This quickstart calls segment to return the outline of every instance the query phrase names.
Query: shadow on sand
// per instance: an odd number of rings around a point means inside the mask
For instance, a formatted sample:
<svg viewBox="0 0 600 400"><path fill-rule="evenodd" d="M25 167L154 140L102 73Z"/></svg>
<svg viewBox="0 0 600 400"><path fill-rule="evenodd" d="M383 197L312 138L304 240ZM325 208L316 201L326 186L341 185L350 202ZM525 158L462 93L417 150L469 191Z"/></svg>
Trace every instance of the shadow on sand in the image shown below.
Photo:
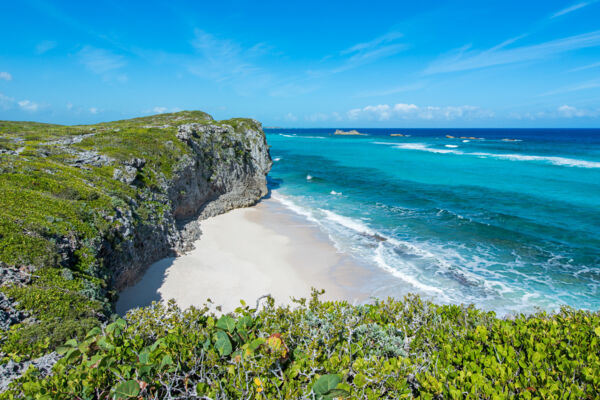
<svg viewBox="0 0 600 400"><path fill-rule="evenodd" d="M160 260L151 265L146 271L140 281L124 290L120 294L115 306L116 312L120 315L124 315L128 310L139 307L148 306L154 301L159 301L162 299L159 290L165 281L167 276L167 270L173 263L176 257L169 257Z"/></svg>

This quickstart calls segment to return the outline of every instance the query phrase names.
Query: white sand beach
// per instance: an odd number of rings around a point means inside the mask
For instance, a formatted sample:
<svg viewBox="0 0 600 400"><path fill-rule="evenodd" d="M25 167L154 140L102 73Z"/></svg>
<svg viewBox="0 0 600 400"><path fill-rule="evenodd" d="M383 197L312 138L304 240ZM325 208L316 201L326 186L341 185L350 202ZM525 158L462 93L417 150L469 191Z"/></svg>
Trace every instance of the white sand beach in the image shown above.
<svg viewBox="0 0 600 400"><path fill-rule="evenodd" d="M202 235L191 252L176 258L166 258L150 266L139 282L121 292L116 308L120 315L132 308L148 305L153 301L175 299L179 307L202 306L208 298L228 312L240 305L240 298L253 305L258 297L270 293L279 304L289 304L291 297L309 297L312 287L326 290L325 299L342 299L358 303L369 296L361 290L359 283L371 273L345 255L338 253L327 236L301 218L291 213L275 200L267 199L253 207L234 210L201 222Z"/></svg>

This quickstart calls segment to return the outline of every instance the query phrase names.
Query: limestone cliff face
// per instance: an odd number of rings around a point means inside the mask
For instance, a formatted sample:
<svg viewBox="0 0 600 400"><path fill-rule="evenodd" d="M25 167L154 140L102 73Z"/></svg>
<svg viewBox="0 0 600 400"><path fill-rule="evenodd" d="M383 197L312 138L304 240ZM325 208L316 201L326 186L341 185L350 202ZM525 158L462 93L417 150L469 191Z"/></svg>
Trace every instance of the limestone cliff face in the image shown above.
<svg viewBox="0 0 600 400"><path fill-rule="evenodd" d="M237 208L254 205L267 193L266 176L272 164L265 136L260 123L250 120L236 125L193 123L178 126L176 136L190 151L180 159L175 168L173 178L161 182L159 193L151 194L166 206L160 211L156 210L160 223L138 225L136 229L132 218L124 217L123 226L131 226L129 239L120 244L121 250L109 256L115 287L121 289L135 282L149 264L161 258L190 250L193 246L193 242L201 237L200 220Z"/></svg>

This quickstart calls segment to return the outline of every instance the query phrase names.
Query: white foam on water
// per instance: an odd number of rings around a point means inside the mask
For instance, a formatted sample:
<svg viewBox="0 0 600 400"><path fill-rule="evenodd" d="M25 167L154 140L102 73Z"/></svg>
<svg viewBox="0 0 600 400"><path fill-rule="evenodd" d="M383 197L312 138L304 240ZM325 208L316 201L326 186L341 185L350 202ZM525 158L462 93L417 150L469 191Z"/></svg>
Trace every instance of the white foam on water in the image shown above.
<svg viewBox="0 0 600 400"><path fill-rule="evenodd" d="M323 209L318 209L325 214L326 218L338 224L355 231L359 233L365 233L369 235L373 235L376 233L368 227L362 223L354 219L342 216L331 211Z"/></svg>
<svg viewBox="0 0 600 400"><path fill-rule="evenodd" d="M278 134L281 136L291 138L297 137L297 135L282 134Z"/></svg>
<svg viewBox="0 0 600 400"><path fill-rule="evenodd" d="M277 162L281 160L281 157L277 157L272 160L275 162Z"/></svg>
<svg viewBox="0 0 600 400"><path fill-rule="evenodd" d="M439 149L430 147L426 144L420 143L403 143L399 144L392 144L394 148L405 150L411 150L424 151L433 153L463 155L481 157L488 157L513 161L531 161L548 163L559 166L577 167L584 168L600 168L600 162L575 159L555 156L543 156L520 154L505 154L499 153L477 152L470 153L457 150L453 150ZM376 144L387 144L389 143L373 142ZM447 148L453 145L446 145Z"/></svg>
<svg viewBox="0 0 600 400"><path fill-rule="evenodd" d="M271 198L277 201L295 213L300 215L306 218L310 221L319 224L318 220L314 217L310 210L307 209L298 205L292 201L286 196L282 195L275 191L271 191Z"/></svg>
<svg viewBox="0 0 600 400"><path fill-rule="evenodd" d="M469 140L462 140L463 143L468 143L471 141Z"/></svg>
<svg viewBox="0 0 600 400"><path fill-rule="evenodd" d="M314 178L310 175L307 175L306 178L306 180L311 180Z"/></svg>
<svg viewBox="0 0 600 400"><path fill-rule="evenodd" d="M392 267L386 262L385 257L383 251L383 243L380 243L375 251L373 259L378 266L382 269L394 276L425 292L437 294L447 298L443 291L439 288L422 283L412 276L403 273L397 268Z"/></svg>
<svg viewBox="0 0 600 400"><path fill-rule="evenodd" d="M332 195L342 195L342 192L337 192L334 190L333 190L329 193Z"/></svg>
<svg viewBox="0 0 600 400"><path fill-rule="evenodd" d="M457 148L458 146L459 145L454 145L449 144L445 145L445 147L450 148Z"/></svg>

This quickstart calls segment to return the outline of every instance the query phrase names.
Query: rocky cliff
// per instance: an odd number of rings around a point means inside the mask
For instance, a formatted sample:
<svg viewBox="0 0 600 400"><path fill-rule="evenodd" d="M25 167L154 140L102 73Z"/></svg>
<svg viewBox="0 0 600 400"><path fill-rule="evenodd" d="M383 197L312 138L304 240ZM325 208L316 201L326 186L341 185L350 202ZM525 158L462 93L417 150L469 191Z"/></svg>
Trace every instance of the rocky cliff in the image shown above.
<svg viewBox="0 0 600 400"><path fill-rule="evenodd" d="M236 208L252 205L267 193L266 176L272 164L261 123L247 119L216 121L203 112L182 112L86 126L63 126L33 123L0 121L0 261L2 285L0 289L0 327L17 326L1 334L2 353L31 356L42 353L67 338L78 335L109 316L118 291L137 280L149 264L161 258L188 250L201 235L198 220Z"/></svg>

